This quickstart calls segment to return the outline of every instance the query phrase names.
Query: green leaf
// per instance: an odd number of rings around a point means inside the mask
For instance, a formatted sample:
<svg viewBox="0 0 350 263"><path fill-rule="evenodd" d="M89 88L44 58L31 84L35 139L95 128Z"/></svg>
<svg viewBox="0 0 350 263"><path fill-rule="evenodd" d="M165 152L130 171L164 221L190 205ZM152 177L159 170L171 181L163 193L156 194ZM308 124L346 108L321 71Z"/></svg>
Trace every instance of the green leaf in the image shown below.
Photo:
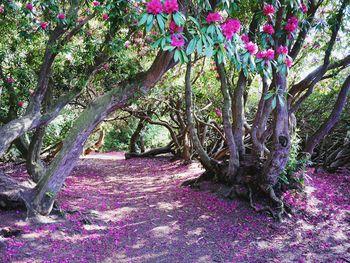
<svg viewBox="0 0 350 263"><path fill-rule="evenodd" d="M162 49L165 51L171 51L175 49L177 47L171 46L166 46Z"/></svg>
<svg viewBox="0 0 350 263"><path fill-rule="evenodd" d="M174 61L177 62L178 62L181 56L181 52L177 49L175 52L174 57Z"/></svg>
<svg viewBox="0 0 350 263"><path fill-rule="evenodd" d="M186 54L189 55L193 53L196 46L196 40L195 38L191 40L188 45L186 50Z"/></svg>
<svg viewBox="0 0 350 263"><path fill-rule="evenodd" d="M276 107L276 105L277 101L276 96L274 96L272 102L272 109L275 109Z"/></svg>
<svg viewBox="0 0 350 263"><path fill-rule="evenodd" d="M192 22L193 21L194 24L199 28L200 28L200 26L199 22L196 20L197 19L191 16L189 16L189 18Z"/></svg>
<svg viewBox="0 0 350 263"><path fill-rule="evenodd" d="M156 17L158 24L159 27L162 32L164 31L164 25L165 27L164 23L163 18L159 13Z"/></svg>
<svg viewBox="0 0 350 263"><path fill-rule="evenodd" d="M201 54L203 49L202 39L200 38L197 43L196 47L198 55L199 54Z"/></svg>
<svg viewBox="0 0 350 263"><path fill-rule="evenodd" d="M264 100L267 100L271 98L274 94L273 92L266 92L268 93L264 96Z"/></svg>

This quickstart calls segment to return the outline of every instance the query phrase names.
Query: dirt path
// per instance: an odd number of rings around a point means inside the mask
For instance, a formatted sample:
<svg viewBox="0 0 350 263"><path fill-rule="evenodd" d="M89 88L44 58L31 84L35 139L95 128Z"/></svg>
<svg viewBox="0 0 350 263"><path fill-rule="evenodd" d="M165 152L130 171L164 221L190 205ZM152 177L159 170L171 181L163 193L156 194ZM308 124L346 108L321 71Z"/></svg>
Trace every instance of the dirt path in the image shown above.
<svg viewBox="0 0 350 263"><path fill-rule="evenodd" d="M0 261L5 262L301 262L349 262L350 258L350 178L349 174L337 175L320 175L308 185L309 197L302 205L305 210L303 214L278 225L265 215L255 213L242 201L229 201L223 200L208 192L198 192L178 186L185 180L201 173L198 165L185 166L178 162L170 162L167 158L153 159L138 159L124 160L122 152L92 156L88 159L81 160L66 184L58 199L62 208L67 211L65 218L54 217L46 218L40 223L23 221L24 213L19 211L9 212L0 212L0 228L9 227L21 229L22 235L11 238L0 238ZM14 171L13 176L23 177L23 172Z"/></svg>

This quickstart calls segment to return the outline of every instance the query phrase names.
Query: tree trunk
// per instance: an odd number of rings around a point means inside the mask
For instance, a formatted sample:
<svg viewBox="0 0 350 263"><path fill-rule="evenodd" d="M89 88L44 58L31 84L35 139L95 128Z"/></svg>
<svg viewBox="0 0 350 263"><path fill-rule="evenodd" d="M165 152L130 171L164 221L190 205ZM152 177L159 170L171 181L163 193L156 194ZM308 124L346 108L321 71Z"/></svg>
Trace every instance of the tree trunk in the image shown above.
<svg viewBox="0 0 350 263"><path fill-rule="evenodd" d="M264 166L263 173L260 181L260 185L264 191L268 191L271 187L275 186L278 181L278 177L284 169L288 161L291 144L289 130L289 116L288 111L284 97L287 88L286 77L279 72L276 77L276 87L278 87L278 95L276 108L274 113L273 126L273 147L267 160Z"/></svg>
<svg viewBox="0 0 350 263"><path fill-rule="evenodd" d="M136 153L140 152L138 150L137 142L139 141L141 134L141 133L145 126L145 119L140 119L135 131L134 132L131 137L130 139L129 150L130 153Z"/></svg>
<svg viewBox="0 0 350 263"><path fill-rule="evenodd" d="M309 138L306 144L304 151L310 154L312 154L314 150L314 149L319 143L329 132L339 120L342 112L346 104L348 93L349 95L350 85L350 76L348 76L343 85L340 91L333 109L330 116L317 131L310 137Z"/></svg>
<svg viewBox="0 0 350 263"><path fill-rule="evenodd" d="M239 155L232 129L231 120L230 121L231 115L230 117L231 109L231 99L228 88L226 79L226 75L223 62L222 64L216 63L221 83L221 91L223 95L224 100L223 107L223 116L224 130L226 137L227 142L230 152L230 156L228 169L226 173L227 178L230 182L234 182L236 176L238 172L239 166Z"/></svg>
<svg viewBox="0 0 350 263"><path fill-rule="evenodd" d="M83 149L85 143L88 137L102 120L106 118L109 114L117 109L125 106L129 101L145 94L149 91L169 68L173 66L172 59L174 53L166 52L160 52L151 67L148 71L138 74L132 79L123 82L92 102L81 114L75 122L72 128L65 139L61 150L48 168L45 174L29 197L30 209L35 211L43 215L47 215L51 212L54 201L57 194L60 190L66 178L71 172Z"/></svg>

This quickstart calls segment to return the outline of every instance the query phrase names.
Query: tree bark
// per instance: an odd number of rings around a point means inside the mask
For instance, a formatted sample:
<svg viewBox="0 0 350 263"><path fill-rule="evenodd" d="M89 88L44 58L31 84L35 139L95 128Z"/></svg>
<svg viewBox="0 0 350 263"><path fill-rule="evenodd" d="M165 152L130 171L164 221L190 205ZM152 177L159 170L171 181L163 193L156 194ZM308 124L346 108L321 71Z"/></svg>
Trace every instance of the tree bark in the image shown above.
<svg viewBox="0 0 350 263"><path fill-rule="evenodd" d="M140 119L135 131L134 132L131 137L130 140L129 149L129 153L138 153L139 151L138 152L137 142L139 141L141 133L145 126L145 121L144 119Z"/></svg>
<svg viewBox="0 0 350 263"><path fill-rule="evenodd" d="M350 88L350 77L349 75L342 86L331 114L319 129L310 137L309 138L304 149L304 152L311 154L313 153L314 149L320 142L329 132L339 120L342 112L346 104L346 103Z"/></svg>

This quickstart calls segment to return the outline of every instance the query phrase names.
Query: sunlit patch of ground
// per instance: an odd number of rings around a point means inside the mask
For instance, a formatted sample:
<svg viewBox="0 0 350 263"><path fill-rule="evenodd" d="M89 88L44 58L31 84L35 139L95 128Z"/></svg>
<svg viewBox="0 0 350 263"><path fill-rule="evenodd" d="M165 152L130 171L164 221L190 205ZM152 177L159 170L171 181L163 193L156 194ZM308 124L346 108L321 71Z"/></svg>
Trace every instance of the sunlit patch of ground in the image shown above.
<svg viewBox="0 0 350 263"><path fill-rule="evenodd" d="M84 156L66 182L64 189L59 195L58 202L66 212L64 218L57 217L42 218L40 222L24 221L25 213L21 211L0 212L0 228L10 227L22 230L21 236L10 238L0 238L0 262L7 262L350 262L350 196L349 192L350 178L349 174L314 174L310 171L313 180L308 183L307 197L298 203L301 207L300 213L280 225L264 214L258 214L252 211L245 201L236 200L232 201L221 199L210 192L200 192L180 187L181 182L200 174L201 170L198 164L184 165L179 161L171 161L167 158L125 160L122 153L107 153ZM26 175L23 170L9 166L13 176L24 180Z"/></svg>

